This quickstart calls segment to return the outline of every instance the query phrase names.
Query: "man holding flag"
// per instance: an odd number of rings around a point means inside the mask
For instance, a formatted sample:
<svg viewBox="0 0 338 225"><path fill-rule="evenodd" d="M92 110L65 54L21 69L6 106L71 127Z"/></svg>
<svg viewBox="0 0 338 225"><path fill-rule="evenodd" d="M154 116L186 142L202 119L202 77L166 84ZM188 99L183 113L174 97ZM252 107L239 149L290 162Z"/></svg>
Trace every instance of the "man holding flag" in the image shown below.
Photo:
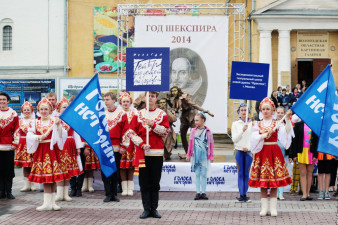
<svg viewBox="0 0 338 225"><path fill-rule="evenodd" d="M149 92L149 114L146 109L142 109L136 118L135 116L131 122L129 131L125 133L122 140L122 144L127 148L131 139L136 146L135 163L135 172L138 170L137 165L139 168L139 181L144 211L140 216L141 220L151 216L155 218L161 218L161 216L157 210L159 198L160 183L163 163L164 145L162 138L168 134L170 130L168 117L164 111L156 107L158 92ZM144 143L147 143L147 127L149 127L149 143L150 147ZM141 145L143 149L140 148Z"/></svg>
<svg viewBox="0 0 338 225"><path fill-rule="evenodd" d="M298 100L291 109L293 111L318 135L319 139L318 148L318 152L329 154L338 157L338 98L337 91L330 66L329 64L302 96Z"/></svg>

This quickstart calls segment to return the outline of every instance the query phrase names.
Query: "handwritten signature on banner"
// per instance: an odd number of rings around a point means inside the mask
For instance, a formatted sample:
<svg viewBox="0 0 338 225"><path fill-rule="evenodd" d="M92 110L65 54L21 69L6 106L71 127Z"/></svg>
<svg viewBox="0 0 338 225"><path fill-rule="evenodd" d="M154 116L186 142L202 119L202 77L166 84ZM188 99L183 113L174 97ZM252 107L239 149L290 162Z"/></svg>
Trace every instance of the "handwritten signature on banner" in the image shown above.
<svg viewBox="0 0 338 225"><path fill-rule="evenodd" d="M134 85L161 85L161 69L162 59L144 59L146 60L140 59L134 59Z"/></svg>

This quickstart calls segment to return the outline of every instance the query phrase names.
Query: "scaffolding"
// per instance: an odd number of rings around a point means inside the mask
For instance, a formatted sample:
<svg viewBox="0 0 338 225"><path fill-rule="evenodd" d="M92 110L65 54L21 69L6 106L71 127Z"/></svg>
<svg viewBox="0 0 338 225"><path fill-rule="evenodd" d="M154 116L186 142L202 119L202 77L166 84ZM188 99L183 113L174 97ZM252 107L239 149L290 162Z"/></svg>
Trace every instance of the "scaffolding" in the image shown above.
<svg viewBox="0 0 338 225"><path fill-rule="evenodd" d="M189 16L229 16L229 32L231 29L234 31L229 33L229 46L233 46L232 52L229 48L228 62L235 61L245 61L245 4L241 3L227 3L217 4L199 3L187 4L181 3L175 4L177 3L162 4L159 3L155 4L118 4L118 36L119 40L124 40L127 46L130 46L129 31L131 17L146 15L149 16L154 15L166 15ZM125 88L122 84L126 74L126 68L121 66L122 67L118 67L117 75L119 83L118 91ZM122 56L124 52L123 46L121 41L118 41L118 55ZM122 65L122 57L118 57L118 65ZM234 102L234 110L236 106L239 102ZM234 118L236 116L235 111L233 113Z"/></svg>

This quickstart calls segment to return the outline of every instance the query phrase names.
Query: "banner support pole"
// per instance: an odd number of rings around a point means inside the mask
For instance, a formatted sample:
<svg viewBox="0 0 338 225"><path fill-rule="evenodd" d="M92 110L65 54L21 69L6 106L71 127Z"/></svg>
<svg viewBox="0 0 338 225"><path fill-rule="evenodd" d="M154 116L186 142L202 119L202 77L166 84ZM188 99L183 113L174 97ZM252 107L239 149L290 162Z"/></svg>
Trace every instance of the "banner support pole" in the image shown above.
<svg viewBox="0 0 338 225"><path fill-rule="evenodd" d="M147 119L149 119L149 91L147 91L146 94L146 101L147 115ZM146 144L149 145L149 125L147 125L146 136Z"/></svg>

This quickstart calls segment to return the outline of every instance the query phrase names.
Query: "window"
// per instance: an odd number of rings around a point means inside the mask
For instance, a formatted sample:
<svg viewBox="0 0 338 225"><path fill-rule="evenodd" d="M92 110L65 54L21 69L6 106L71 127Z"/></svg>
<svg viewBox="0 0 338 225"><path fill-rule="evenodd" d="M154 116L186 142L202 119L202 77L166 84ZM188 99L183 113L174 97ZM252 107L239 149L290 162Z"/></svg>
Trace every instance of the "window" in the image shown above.
<svg viewBox="0 0 338 225"><path fill-rule="evenodd" d="M3 27L3 46L2 44L3 51L8 51L12 50L12 27L7 25Z"/></svg>

